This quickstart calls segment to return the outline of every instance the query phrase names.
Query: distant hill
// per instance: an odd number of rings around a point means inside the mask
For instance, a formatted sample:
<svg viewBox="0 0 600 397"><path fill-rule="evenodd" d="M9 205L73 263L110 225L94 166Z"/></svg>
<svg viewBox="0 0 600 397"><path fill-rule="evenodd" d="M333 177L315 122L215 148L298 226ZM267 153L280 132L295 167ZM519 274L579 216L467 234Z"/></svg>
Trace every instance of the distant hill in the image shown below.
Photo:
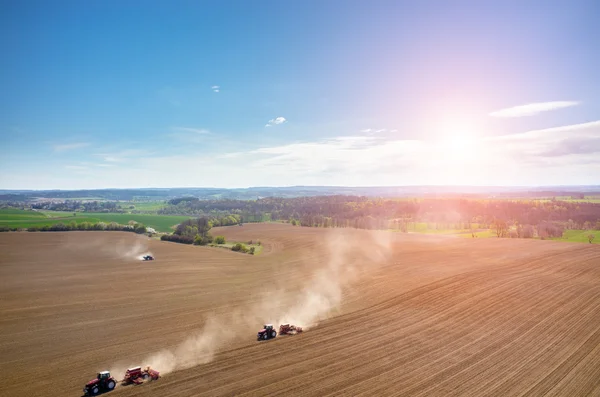
<svg viewBox="0 0 600 397"><path fill-rule="evenodd" d="M189 196L201 199L231 199L252 200L264 197L279 197L284 198L331 195L344 195L374 197L449 197L542 197L584 195L600 195L600 185L589 185L587 186L551 186L529 187L431 186L364 187L308 186L236 188L231 189L217 188L160 188L126 189L70 190L0 190L0 201L31 201L43 199L84 199L117 200L129 201L134 200L163 200Z"/></svg>

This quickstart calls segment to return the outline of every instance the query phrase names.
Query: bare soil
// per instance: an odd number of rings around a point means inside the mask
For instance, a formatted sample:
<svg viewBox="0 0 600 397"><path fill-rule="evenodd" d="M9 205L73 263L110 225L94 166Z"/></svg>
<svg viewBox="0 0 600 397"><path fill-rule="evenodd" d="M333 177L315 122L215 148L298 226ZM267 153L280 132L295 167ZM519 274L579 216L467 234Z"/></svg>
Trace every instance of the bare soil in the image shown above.
<svg viewBox="0 0 600 397"><path fill-rule="evenodd" d="M143 360L162 349L173 350L213 318L222 326L224 342L215 341L215 355L211 362L164 374L160 380L137 386L120 386L108 396L231 396L235 395L370 396L600 396L600 246L561 242L500 239L467 239L355 230L303 228L282 224L248 224L213 231L233 241L260 240L265 248L257 257L216 248L188 246L118 232L0 233L0 396L81 396L84 384L100 370L147 364ZM335 305L323 320L302 334L278 337L272 341L256 342L256 335L263 322L277 321L277 315L303 305L302 292L323 281L322 274L341 289L341 305ZM143 263L134 257L150 251L157 260Z"/></svg>

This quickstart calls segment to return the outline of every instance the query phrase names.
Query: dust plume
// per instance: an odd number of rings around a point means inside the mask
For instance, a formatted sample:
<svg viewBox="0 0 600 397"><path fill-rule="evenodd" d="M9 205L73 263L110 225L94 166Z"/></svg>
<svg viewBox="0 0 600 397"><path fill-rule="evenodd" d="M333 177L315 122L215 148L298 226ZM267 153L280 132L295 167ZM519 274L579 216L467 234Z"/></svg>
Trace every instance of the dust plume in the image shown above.
<svg viewBox="0 0 600 397"><path fill-rule="evenodd" d="M357 279L365 272L371 270L387 259L386 254L389 250L391 242L391 234L367 231L350 231L342 229L331 232L326 241L329 259L326 267L317 271L310 282L302 290L300 298L294 306L288 308L277 319L277 324L289 323L301 326L305 329L316 326L319 322L328 318L341 306L343 295L343 288Z"/></svg>
<svg viewBox="0 0 600 397"><path fill-rule="evenodd" d="M172 349L164 349L148 356L140 365L149 365L163 374L196 366L212 361L216 353L224 348L236 339L250 337L265 323L273 323L277 328L280 324L289 323L300 326L307 330L335 314L343 302L344 288L363 274L375 268L386 260L392 238L390 233L380 233L368 231L344 230L337 229L330 231L324 235L326 266L315 271L307 283L298 290L282 289L264 292L258 301L249 302L247 306L228 313L208 318L203 328Z"/></svg>
<svg viewBox="0 0 600 397"><path fill-rule="evenodd" d="M216 319L209 319L202 330L191 336L173 350L163 350L156 353L147 358L145 362L162 373L168 373L177 369L180 370L211 362L217 349L223 344L226 337L222 334L224 329Z"/></svg>
<svg viewBox="0 0 600 397"><path fill-rule="evenodd" d="M125 259L135 259L142 260L144 255L152 255L152 253L148 251L148 238L144 236L137 236L136 240L133 244L124 240L120 240L118 244L110 248L109 252L113 252L115 254L119 257Z"/></svg>
<svg viewBox="0 0 600 397"><path fill-rule="evenodd" d="M127 233L128 235L121 238L115 243L113 236L101 235L104 233L119 233L117 232L98 232L93 235L99 237L83 241L80 239L69 238L68 235L64 247L73 251L86 252L93 252L97 255L105 255L115 259L138 260L142 260L144 255L153 255L149 248L149 238L144 235L135 235L131 233Z"/></svg>

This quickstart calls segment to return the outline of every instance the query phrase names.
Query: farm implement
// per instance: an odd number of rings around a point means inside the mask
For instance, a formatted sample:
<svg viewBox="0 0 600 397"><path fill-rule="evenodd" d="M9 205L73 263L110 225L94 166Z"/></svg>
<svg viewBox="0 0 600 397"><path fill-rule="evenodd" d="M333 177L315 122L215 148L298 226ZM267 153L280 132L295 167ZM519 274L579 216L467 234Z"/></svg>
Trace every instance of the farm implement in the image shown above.
<svg viewBox="0 0 600 397"><path fill-rule="evenodd" d="M156 380L159 378L159 372L152 369L148 366L143 369L139 367L135 367L127 369L124 379L120 382L124 385L131 384L140 384L149 379Z"/></svg>
<svg viewBox="0 0 600 397"><path fill-rule="evenodd" d="M282 324L281 326L280 324L279 334L282 335L292 335L303 332L303 331L302 327L295 326L295 325L286 324Z"/></svg>

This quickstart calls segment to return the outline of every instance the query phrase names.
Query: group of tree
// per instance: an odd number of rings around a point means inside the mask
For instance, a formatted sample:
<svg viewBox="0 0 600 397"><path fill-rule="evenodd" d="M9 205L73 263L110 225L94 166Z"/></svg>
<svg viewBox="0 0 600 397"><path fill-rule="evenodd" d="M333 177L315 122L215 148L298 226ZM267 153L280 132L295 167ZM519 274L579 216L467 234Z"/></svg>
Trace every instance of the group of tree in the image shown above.
<svg viewBox="0 0 600 397"><path fill-rule="evenodd" d="M193 200L187 197L186 200L180 199L169 200L167 206L160 208L157 212L161 215L174 215L197 216L209 217L214 220L215 226L225 226L232 225L244 222L262 222L271 220L270 216L268 212L262 212L254 210L241 210L237 209L233 206L225 205L222 209L220 205L213 208L203 208L197 204L201 201L197 199ZM243 200L207 200L213 202L219 202L223 201L230 202L246 202ZM218 220L221 222L219 225Z"/></svg>
<svg viewBox="0 0 600 397"><path fill-rule="evenodd" d="M213 226L213 220L207 217L198 217L200 218L190 219L178 224L173 233L169 235L166 234L161 236L161 240L185 244L202 245L214 244L221 245L225 244L226 240L224 236L220 236L213 237L209 232ZM253 255L255 254L255 247L248 248L245 244L239 243L235 243L231 248L232 251L247 253Z"/></svg>
<svg viewBox="0 0 600 397"><path fill-rule="evenodd" d="M65 200L63 201L44 201L31 204L31 209L57 211L80 212L111 213L121 213L125 212L117 202L113 201L91 201L69 200Z"/></svg>
<svg viewBox="0 0 600 397"><path fill-rule="evenodd" d="M206 245L213 242L213 237L209 232L212 227L212 223L210 219L206 217L199 217L194 219L190 219L178 224L173 234L161 236L161 240L187 244L202 245Z"/></svg>
<svg viewBox="0 0 600 397"><path fill-rule="evenodd" d="M551 238L559 238L563 236L565 228L561 223L555 222L542 221L536 226L528 224L523 225L516 222L512 224L501 219L497 219L492 221L490 228L498 238L533 238L537 236L542 239Z"/></svg>
<svg viewBox="0 0 600 397"><path fill-rule="evenodd" d="M253 255L255 254L255 247L252 247L248 248L245 244L239 243L237 243L233 245L231 249L233 251L239 252L246 253Z"/></svg>
<svg viewBox="0 0 600 397"><path fill-rule="evenodd" d="M69 231L123 231L132 232L140 234L144 234L148 230L145 225L133 221L126 225L119 224L115 222L106 223L102 222L92 223L86 222L77 223L74 221L67 223L61 223L49 224L38 226L33 225L26 228L27 231L32 232ZM0 226L0 231L4 232L9 231L18 231L23 230L22 228L12 227Z"/></svg>

